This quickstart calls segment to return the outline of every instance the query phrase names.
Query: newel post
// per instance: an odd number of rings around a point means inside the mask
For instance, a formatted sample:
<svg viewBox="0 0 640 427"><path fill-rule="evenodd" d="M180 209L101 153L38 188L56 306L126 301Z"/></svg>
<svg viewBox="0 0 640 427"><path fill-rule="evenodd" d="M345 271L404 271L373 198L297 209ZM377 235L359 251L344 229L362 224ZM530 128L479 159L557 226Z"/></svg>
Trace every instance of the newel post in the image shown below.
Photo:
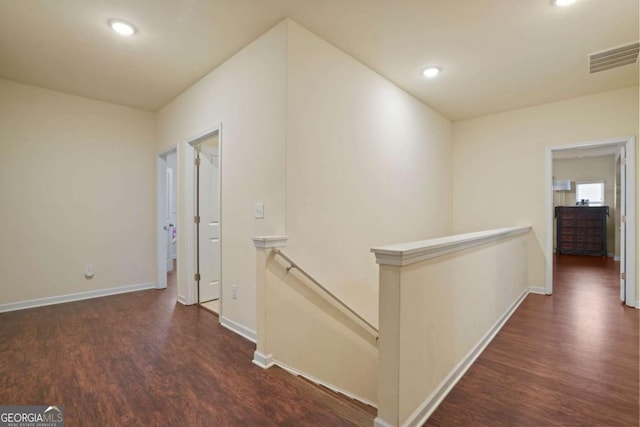
<svg viewBox="0 0 640 427"><path fill-rule="evenodd" d="M401 271L402 261L393 256L373 248L372 252L376 254L376 262L379 266L379 334L378 347L379 351L378 394L378 413L374 423L374 427L394 427L400 425L400 325L401 303Z"/></svg>
<svg viewBox="0 0 640 427"><path fill-rule="evenodd" d="M400 266L379 265L379 339L378 343L379 351L378 397L379 401L378 413L374 423L375 427L388 427L400 425L400 337L401 281Z"/></svg>
<svg viewBox="0 0 640 427"><path fill-rule="evenodd" d="M281 248L287 245L288 236L255 236L253 240L256 251L256 345L256 349L254 355L253 363L265 369L270 367L273 364L272 357L267 344L267 328L268 316L267 309L268 297L267 293L268 265L273 257L272 252L274 248Z"/></svg>

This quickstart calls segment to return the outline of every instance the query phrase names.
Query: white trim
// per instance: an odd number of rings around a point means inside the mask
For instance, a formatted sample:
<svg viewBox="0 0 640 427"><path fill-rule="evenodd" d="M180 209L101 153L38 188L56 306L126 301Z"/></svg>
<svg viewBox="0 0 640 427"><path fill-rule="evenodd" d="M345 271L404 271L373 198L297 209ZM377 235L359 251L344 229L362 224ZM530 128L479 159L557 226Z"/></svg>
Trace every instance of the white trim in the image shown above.
<svg viewBox="0 0 640 427"><path fill-rule="evenodd" d="M253 243L256 248L278 248L287 246L288 239L288 235L275 235L273 236L256 236L252 237Z"/></svg>
<svg viewBox="0 0 640 427"><path fill-rule="evenodd" d="M195 179L194 150L191 144L186 140L182 145L183 158L178 157L178 183L179 195L183 196L178 198L178 239L183 239L184 245L178 245L178 261L182 261L183 271L178 268L178 285L179 291L182 283L185 300L185 305L197 304L197 285L194 279L195 273L195 226L194 222L195 210ZM179 214L184 211L183 217ZM179 251L182 246L184 251ZM180 192L181 189L185 191Z"/></svg>
<svg viewBox="0 0 640 427"><path fill-rule="evenodd" d="M326 382L306 373L290 366L284 363L274 359L273 364L280 367L285 370L294 375L303 377L312 382L318 384L327 388L333 391L344 395L352 399L357 400L367 405L377 408L377 404L334 385Z"/></svg>
<svg viewBox="0 0 640 427"><path fill-rule="evenodd" d="M273 358L272 354L266 355L257 350L255 351L254 352L254 357L252 361L252 363L253 363L263 369L267 369L274 365Z"/></svg>
<svg viewBox="0 0 640 427"><path fill-rule="evenodd" d="M375 254L377 264L397 266L403 266L440 256L446 254L459 251L490 242L525 233L531 231L531 226L524 226L520 227L512 227L487 230L478 232L454 235L422 241L412 242L371 248L371 252Z"/></svg>
<svg viewBox="0 0 640 427"><path fill-rule="evenodd" d="M546 295L546 291L544 287L536 287L530 286L529 289L529 293L536 294Z"/></svg>
<svg viewBox="0 0 640 427"><path fill-rule="evenodd" d="M191 145L196 145L202 141L203 139L207 139L211 136L215 135L217 133L221 133L222 123L219 123L214 126L194 134L187 138L186 141Z"/></svg>
<svg viewBox="0 0 640 427"><path fill-rule="evenodd" d="M640 309L640 300L636 301L636 307L634 308Z"/></svg>
<svg viewBox="0 0 640 427"><path fill-rule="evenodd" d="M376 417L374 420L374 427L394 427L393 425L388 423L379 417Z"/></svg>
<svg viewBox="0 0 640 427"><path fill-rule="evenodd" d="M257 338L256 332L243 325L242 325L223 316L220 316L220 324L226 328L232 331L250 341L256 343Z"/></svg>
<svg viewBox="0 0 640 427"><path fill-rule="evenodd" d="M620 256L617 256L617 255L613 257L614 259L614 261L620 261Z"/></svg>
<svg viewBox="0 0 640 427"><path fill-rule="evenodd" d="M627 250L625 254L626 280L626 304L633 307L636 300L636 277L637 271L636 238L637 228L636 217L637 213L636 198L636 152L634 136L627 136L552 147L547 147L545 159L545 189L546 229L545 262L545 289L547 294L552 294L553 289L553 191L551 182L553 171L553 152L579 148L596 148L611 145L624 145L626 152L626 218L625 237Z"/></svg>
<svg viewBox="0 0 640 427"><path fill-rule="evenodd" d="M167 287L167 267L166 269L167 248L166 239L163 238L165 232L164 228L165 224L165 215L161 214L163 207L166 212L166 178L167 162L165 156L159 155L156 159L156 224L157 228L156 249L156 279L158 288L162 289Z"/></svg>
<svg viewBox="0 0 640 427"><path fill-rule="evenodd" d="M179 294L177 299L178 301L179 302L184 305L188 305L186 299L187 298L183 295L181 295Z"/></svg>
<svg viewBox="0 0 640 427"><path fill-rule="evenodd" d="M525 288L523 292L489 330L484 336L450 372L431 394L402 425L404 427L422 426L435 410L484 350L529 293L529 288Z"/></svg>
<svg viewBox="0 0 640 427"><path fill-rule="evenodd" d="M105 289L81 292L56 296L35 299L9 303L4 304L0 304L0 312L6 312L25 309L64 303L75 301L90 299L119 294L145 290L156 289L156 283L144 283Z"/></svg>

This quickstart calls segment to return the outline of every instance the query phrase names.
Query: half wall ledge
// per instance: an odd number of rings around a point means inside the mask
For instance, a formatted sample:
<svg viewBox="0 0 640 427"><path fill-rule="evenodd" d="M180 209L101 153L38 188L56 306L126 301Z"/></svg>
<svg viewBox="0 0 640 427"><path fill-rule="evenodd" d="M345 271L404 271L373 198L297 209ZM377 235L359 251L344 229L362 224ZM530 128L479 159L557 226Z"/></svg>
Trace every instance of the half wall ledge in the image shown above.
<svg viewBox="0 0 640 427"><path fill-rule="evenodd" d="M271 236L256 236L252 237L253 243L256 248L278 248L287 246L288 239L288 235L273 235Z"/></svg>
<svg viewBox="0 0 640 427"><path fill-rule="evenodd" d="M377 264L383 265L404 266L450 253L466 249L493 241L499 240L531 231L532 226L520 226L518 227L508 227L455 235L420 241L396 244L371 248L371 252L375 254Z"/></svg>

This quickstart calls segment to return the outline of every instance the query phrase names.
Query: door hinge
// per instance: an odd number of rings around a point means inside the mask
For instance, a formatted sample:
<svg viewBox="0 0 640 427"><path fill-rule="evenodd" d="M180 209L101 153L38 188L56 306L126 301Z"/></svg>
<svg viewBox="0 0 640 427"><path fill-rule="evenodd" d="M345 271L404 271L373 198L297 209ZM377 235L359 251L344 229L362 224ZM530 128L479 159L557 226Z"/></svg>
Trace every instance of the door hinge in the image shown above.
<svg viewBox="0 0 640 427"><path fill-rule="evenodd" d="M621 222L626 223L626 215L622 215L621 218Z"/></svg>
<svg viewBox="0 0 640 427"><path fill-rule="evenodd" d="M194 223L196 224L200 224L200 216L195 216L194 219Z"/></svg>
<svg viewBox="0 0 640 427"><path fill-rule="evenodd" d="M196 166L200 166L200 164L201 162L199 157L195 158L195 164Z"/></svg>
<svg viewBox="0 0 640 427"><path fill-rule="evenodd" d="M201 277L199 273L196 273L194 276L194 280L199 282L201 279Z"/></svg>
<svg viewBox="0 0 640 427"><path fill-rule="evenodd" d="M621 164L626 166L627 164L627 159L626 157L622 157L621 160Z"/></svg>
<svg viewBox="0 0 640 427"><path fill-rule="evenodd" d="M626 273L624 272L623 271L620 275L620 279L622 280L626 280Z"/></svg>

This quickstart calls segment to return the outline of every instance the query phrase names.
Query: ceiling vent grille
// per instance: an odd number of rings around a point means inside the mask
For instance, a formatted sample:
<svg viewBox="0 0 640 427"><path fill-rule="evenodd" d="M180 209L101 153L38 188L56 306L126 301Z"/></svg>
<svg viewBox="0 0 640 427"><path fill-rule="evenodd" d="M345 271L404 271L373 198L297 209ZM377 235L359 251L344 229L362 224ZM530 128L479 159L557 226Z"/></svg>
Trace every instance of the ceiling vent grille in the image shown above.
<svg viewBox="0 0 640 427"><path fill-rule="evenodd" d="M589 55L589 60L590 72L591 74L635 63L637 61L640 48L640 42L636 42L630 44L590 54Z"/></svg>

